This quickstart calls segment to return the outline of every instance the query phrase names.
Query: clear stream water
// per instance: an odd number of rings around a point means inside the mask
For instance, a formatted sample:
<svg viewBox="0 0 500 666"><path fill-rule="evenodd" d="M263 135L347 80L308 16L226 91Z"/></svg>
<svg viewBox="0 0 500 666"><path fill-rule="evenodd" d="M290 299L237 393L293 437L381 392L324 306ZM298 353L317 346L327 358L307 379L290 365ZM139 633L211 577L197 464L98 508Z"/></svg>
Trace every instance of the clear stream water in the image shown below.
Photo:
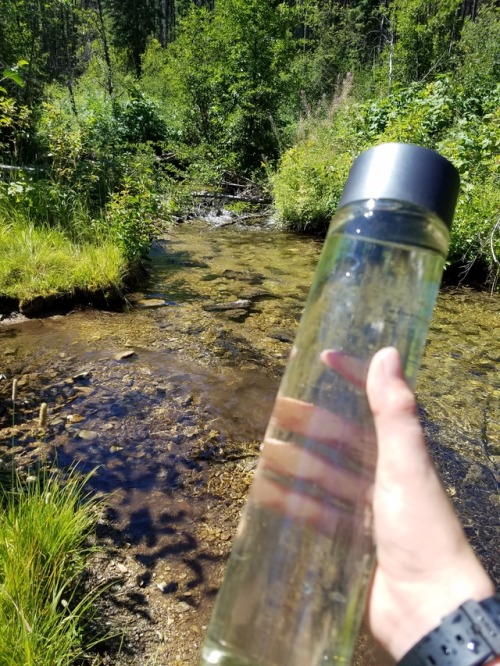
<svg viewBox="0 0 500 666"><path fill-rule="evenodd" d="M139 606L142 613L148 605L163 617L184 602L193 614L185 625L200 634L210 611L252 475L258 449L322 245L316 241L264 228L214 227L202 222L179 224L155 244L151 253L151 276L141 293L130 295L131 307L123 312L79 311L61 316L1 326L0 332L0 393L0 458L13 443L12 454L35 459L41 451L55 452L61 464L77 460L87 469L98 467L91 482L95 489L112 494L104 536L116 549L127 548L127 566L142 575L141 590L150 589ZM500 457L500 297L464 289L444 290L439 297L417 386L418 397L429 446L472 543L498 583L500 576L497 554L500 546L498 472ZM41 401L48 403L48 430L37 433L36 421ZM198 663L199 640L176 661ZM12 431L11 379L20 381ZM238 300L231 310L217 309ZM367 648L363 640L359 655Z"/></svg>

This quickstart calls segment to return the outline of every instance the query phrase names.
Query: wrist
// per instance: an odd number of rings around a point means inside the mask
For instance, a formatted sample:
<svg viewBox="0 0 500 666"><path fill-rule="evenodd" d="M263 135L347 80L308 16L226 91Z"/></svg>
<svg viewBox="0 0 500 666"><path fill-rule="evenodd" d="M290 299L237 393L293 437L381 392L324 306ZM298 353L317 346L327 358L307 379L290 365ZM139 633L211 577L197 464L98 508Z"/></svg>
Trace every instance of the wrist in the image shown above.
<svg viewBox="0 0 500 666"><path fill-rule="evenodd" d="M493 595L480 602L471 599L466 601L445 617L439 625L429 632L412 647L398 663L398 666L427 666L431 664L437 666L493 666L500 662L500 595Z"/></svg>
<svg viewBox="0 0 500 666"><path fill-rule="evenodd" d="M496 593L491 581L484 572L483 580L480 576L471 586L471 579L465 579L464 582L448 588L442 588L441 594L429 598L417 605L402 617L398 618L394 624L395 630L391 641L386 647L397 663L411 648L430 632L441 624L442 620L469 599L480 602ZM440 589L437 585L434 589Z"/></svg>

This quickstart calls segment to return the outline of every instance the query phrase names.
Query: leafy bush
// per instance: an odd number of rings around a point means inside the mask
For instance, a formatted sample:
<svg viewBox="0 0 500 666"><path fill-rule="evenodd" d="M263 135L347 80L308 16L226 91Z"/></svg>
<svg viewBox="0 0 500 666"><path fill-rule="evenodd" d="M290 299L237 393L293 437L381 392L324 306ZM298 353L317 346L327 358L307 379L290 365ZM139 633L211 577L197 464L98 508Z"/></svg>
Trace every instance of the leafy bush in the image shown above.
<svg viewBox="0 0 500 666"><path fill-rule="evenodd" d="M285 109L295 82L291 79L289 64L296 48L292 32L292 10L284 3L263 2L259 0L220 0L213 10L193 5L179 22L176 40L164 51L156 41L151 41L143 57L141 84L146 92L165 106L169 124L176 139L195 146L204 145L211 151L212 160L223 161L229 169L258 169L262 163L277 156L279 142L277 135L281 109Z"/></svg>
<svg viewBox="0 0 500 666"><path fill-rule="evenodd" d="M104 219L111 234L121 248L130 264L137 264L149 250L150 244L155 234L155 224L160 214L161 208L160 198L157 192L150 154L145 151L134 155L130 155L126 166L121 189L112 194L103 214Z"/></svg>
<svg viewBox="0 0 500 666"><path fill-rule="evenodd" d="M338 201L352 160L365 147L391 141L410 142L436 149L455 164L461 175L461 193L453 227L450 250L450 261L478 261L493 268L495 262L491 246L497 257L500 251L497 233L492 240L492 232L500 213L500 164L498 153L500 142L500 87L497 83L483 93L480 102L469 94L463 84L448 77L439 77L426 85L412 85L380 100L359 105L344 100L332 116L321 118L310 116L304 120L306 128L293 148L285 152L272 179L277 213L285 228L313 231L324 231Z"/></svg>
<svg viewBox="0 0 500 666"><path fill-rule="evenodd" d="M285 152L279 163L276 171L271 177L275 206L278 218L285 229L312 232L322 232L326 230L328 222L338 203L351 163L362 148L363 140L357 125L361 119L357 105L344 99L335 99L325 113L306 117L300 129L302 136L294 147Z"/></svg>

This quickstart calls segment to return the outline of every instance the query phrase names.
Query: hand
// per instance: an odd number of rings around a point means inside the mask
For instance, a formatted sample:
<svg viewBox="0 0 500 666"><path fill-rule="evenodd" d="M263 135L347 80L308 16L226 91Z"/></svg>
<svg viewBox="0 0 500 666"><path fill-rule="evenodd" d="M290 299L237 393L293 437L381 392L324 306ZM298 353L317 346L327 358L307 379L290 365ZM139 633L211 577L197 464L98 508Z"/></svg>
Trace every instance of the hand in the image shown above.
<svg viewBox="0 0 500 666"><path fill-rule="evenodd" d="M454 510L442 486L426 448L422 431L417 416L416 401L404 378L401 362L397 350L390 348L379 351L372 360L367 377L367 394L374 417L378 444L378 457L373 502L377 563L368 603L369 623L375 637L397 661L421 638L440 623L442 618L470 598L479 601L494 594L494 587L466 539Z"/></svg>

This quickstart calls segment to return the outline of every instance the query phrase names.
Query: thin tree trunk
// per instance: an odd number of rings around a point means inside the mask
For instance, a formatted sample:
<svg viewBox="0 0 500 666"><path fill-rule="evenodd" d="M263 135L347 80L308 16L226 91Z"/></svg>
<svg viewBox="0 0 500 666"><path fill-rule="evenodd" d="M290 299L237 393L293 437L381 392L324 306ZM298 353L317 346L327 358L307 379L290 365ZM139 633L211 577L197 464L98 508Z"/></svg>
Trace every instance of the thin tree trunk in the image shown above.
<svg viewBox="0 0 500 666"><path fill-rule="evenodd" d="M114 90L113 91L112 70L111 60L110 58L108 44L106 31L101 0L97 0L97 4L99 19L101 27L103 46L105 62L106 62L108 76L107 81L108 92L111 98L113 98Z"/></svg>
<svg viewBox="0 0 500 666"><path fill-rule="evenodd" d="M389 63L388 86L388 93L390 94L392 89L393 79L393 72L394 50L394 34L391 29L389 40Z"/></svg>

